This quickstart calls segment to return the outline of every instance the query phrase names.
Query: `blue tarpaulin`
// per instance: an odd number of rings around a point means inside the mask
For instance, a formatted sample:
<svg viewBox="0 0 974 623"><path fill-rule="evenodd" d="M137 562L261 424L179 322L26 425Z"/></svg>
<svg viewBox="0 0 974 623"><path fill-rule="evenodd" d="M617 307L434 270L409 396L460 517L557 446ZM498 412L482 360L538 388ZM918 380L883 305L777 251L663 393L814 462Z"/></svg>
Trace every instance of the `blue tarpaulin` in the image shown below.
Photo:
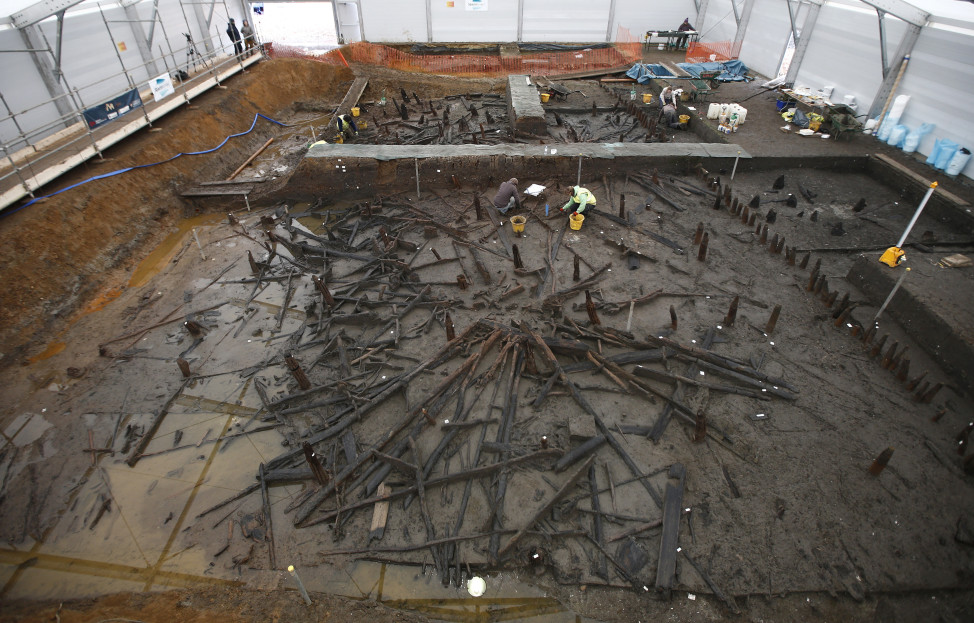
<svg viewBox="0 0 974 623"><path fill-rule="evenodd" d="M637 63L627 71L626 76L634 79L641 84L647 84L653 77L664 77L671 78L675 76L667 69L663 66L658 64L643 64Z"/></svg>
<svg viewBox="0 0 974 623"><path fill-rule="evenodd" d="M748 68L739 60L735 59L721 62L689 63L678 63L677 66L695 78L700 78L702 72L712 72L717 71L722 72L714 79L720 82L743 81L748 80L747 76Z"/></svg>

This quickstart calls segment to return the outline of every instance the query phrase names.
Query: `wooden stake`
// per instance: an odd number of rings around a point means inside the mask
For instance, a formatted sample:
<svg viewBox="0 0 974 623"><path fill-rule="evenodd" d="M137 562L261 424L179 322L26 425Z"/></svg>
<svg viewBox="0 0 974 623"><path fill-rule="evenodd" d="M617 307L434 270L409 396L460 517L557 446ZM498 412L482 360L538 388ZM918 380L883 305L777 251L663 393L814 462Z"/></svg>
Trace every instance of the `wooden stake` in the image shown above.
<svg viewBox="0 0 974 623"><path fill-rule="evenodd" d="M869 469L869 473L877 477L886 467L892 455L894 448L892 447L888 447L875 459Z"/></svg>
<svg viewBox="0 0 974 623"><path fill-rule="evenodd" d="M298 383L300 390L307 390L311 388L311 384L305 373L296 359L289 355L286 355L284 359L287 366L292 375Z"/></svg>
<svg viewBox="0 0 974 623"><path fill-rule="evenodd" d="M781 305L776 305L774 308L767 324L764 332L768 335L772 334L776 326L781 310Z"/></svg>
<svg viewBox="0 0 974 623"><path fill-rule="evenodd" d="M225 180L230 181L237 175L268 147L275 138L272 137L261 147L252 155L237 169Z"/></svg>

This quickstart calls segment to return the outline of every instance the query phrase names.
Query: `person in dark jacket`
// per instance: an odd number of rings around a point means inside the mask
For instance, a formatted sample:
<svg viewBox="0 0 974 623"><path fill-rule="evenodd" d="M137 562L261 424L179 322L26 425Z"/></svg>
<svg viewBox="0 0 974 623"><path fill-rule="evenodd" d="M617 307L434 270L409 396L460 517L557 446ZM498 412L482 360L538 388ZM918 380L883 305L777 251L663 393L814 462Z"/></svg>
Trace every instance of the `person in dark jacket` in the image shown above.
<svg viewBox="0 0 974 623"><path fill-rule="evenodd" d="M663 119L663 122L668 128L686 130L687 128L686 124L680 122L678 110L672 103L668 103L661 109L661 115Z"/></svg>
<svg viewBox="0 0 974 623"><path fill-rule="evenodd" d="M514 207L521 209L521 200L517 188L518 182L517 178L513 178L501 184L497 193L493 199L493 204L501 214L505 214L510 209Z"/></svg>
<svg viewBox="0 0 974 623"><path fill-rule="evenodd" d="M235 54L239 56L243 52L243 47L241 43L241 36L233 18L230 18L226 32L231 41L233 42Z"/></svg>
<svg viewBox="0 0 974 623"><path fill-rule="evenodd" d="M689 23L689 18L686 18L683 23L679 27L677 31L683 33L695 31L694 27ZM687 45L688 37L687 33L682 35L680 35L677 41L677 45L678 49L684 49Z"/></svg>

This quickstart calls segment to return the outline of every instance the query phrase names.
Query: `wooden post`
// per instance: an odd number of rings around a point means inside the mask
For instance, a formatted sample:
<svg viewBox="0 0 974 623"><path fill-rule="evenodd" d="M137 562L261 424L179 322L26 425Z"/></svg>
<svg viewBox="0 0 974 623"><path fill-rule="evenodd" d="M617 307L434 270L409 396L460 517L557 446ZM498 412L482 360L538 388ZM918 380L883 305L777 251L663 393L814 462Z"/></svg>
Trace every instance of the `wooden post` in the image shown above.
<svg viewBox="0 0 974 623"><path fill-rule="evenodd" d="M588 314L590 321L593 325L600 325L601 323L596 311L595 305L593 301L589 290L585 290L586 300L586 310Z"/></svg>
<svg viewBox="0 0 974 623"><path fill-rule="evenodd" d="M698 254L698 261L705 261L707 253L709 242L709 233L704 232L701 242Z"/></svg>
<svg viewBox="0 0 974 623"><path fill-rule="evenodd" d="M285 355L285 362L288 368L297 382L301 390L307 390L311 388L311 384L305 373L296 359L289 355Z"/></svg>
<svg viewBox="0 0 974 623"><path fill-rule="evenodd" d="M448 342L455 340L455 327L451 317L448 311L445 315L446 335Z"/></svg>
<svg viewBox="0 0 974 623"><path fill-rule="evenodd" d="M725 325L733 326L735 322L738 309L739 301L739 296L735 296L731 303L727 314L725 318Z"/></svg>
<svg viewBox="0 0 974 623"><path fill-rule="evenodd" d="M764 332L768 335L772 334L776 326L781 310L781 305L776 305L774 308L767 324Z"/></svg>

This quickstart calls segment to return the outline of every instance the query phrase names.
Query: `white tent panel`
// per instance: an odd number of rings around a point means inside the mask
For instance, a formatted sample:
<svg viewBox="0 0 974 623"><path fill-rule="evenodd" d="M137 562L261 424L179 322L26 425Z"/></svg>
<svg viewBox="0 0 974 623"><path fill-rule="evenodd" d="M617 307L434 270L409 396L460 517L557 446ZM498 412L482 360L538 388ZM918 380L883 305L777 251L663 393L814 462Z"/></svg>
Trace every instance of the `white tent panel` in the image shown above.
<svg viewBox="0 0 974 623"><path fill-rule="evenodd" d="M733 41L736 33L737 27L732 0L710 0L703 24L695 23L691 13L691 22L701 34L701 40L714 42L723 41ZM743 0L736 0L739 14L743 9Z"/></svg>
<svg viewBox="0 0 974 623"><path fill-rule="evenodd" d="M11 112L17 115L17 121L23 130L28 131L52 122L61 115L53 103L37 106L41 102L45 102L51 98L35 67L29 53L3 53L4 69L0 89ZM15 140L19 133L12 119L0 122L0 141L7 145L10 152L27 146L24 142ZM0 31L0 49L9 50L26 50L24 43L18 31L11 29ZM38 136L31 137L35 143L38 138L58 130L64 126L60 126ZM0 116L7 117L8 111L0 108Z"/></svg>
<svg viewBox="0 0 974 623"><path fill-rule="evenodd" d="M629 29L633 37L641 41L647 31L655 31L676 30L685 18L690 18L691 24L697 26L694 22L696 11L692 0L681 0L664 3L655 3L651 6L644 0L616 0L615 22L612 26L612 36L614 40L617 26L621 26Z"/></svg>
<svg viewBox="0 0 974 623"><path fill-rule="evenodd" d="M72 86L79 89L79 94L85 107L95 105L131 88L123 72L123 66L119 61L119 55L126 69L131 69L130 74L136 86L148 80L147 73L139 68L143 62L128 24L110 21L127 19L120 7L113 10L105 8L105 17L109 22L117 46L126 48L116 54L101 14L97 11L69 17L64 22L61 58L62 70ZM48 20L38 24L51 44L55 46L57 25L55 20Z"/></svg>
<svg viewBox="0 0 974 623"><path fill-rule="evenodd" d="M860 112L864 114L868 109L883 80L878 21L875 12L864 5L849 7L831 3L822 7L807 50L795 82L796 88L809 87L814 92L826 86L833 86L832 102L842 102L846 96L853 96ZM886 19L887 54L892 55L906 31L906 24L888 15Z"/></svg>
<svg viewBox="0 0 974 623"><path fill-rule="evenodd" d="M911 129L917 128L923 123L936 123L936 128L921 141L917 151L926 156L932 151L936 138L947 138L970 150L974 150L974 124L970 123L971 85L974 85L974 66L970 61L974 56L974 31L968 30L967 34L927 26L922 32L915 46L906 71L894 95L909 94L911 98L900 121ZM974 177L974 159L961 172L967 177Z"/></svg>
<svg viewBox="0 0 974 623"><path fill-rule="evenodd" d="M791 34L791 26L786 5L779 0L756 0L741 49L740 60L753 72L769 78L775 78Z"/></svg>
<svg viewBox="0 0 974 623"><path fill-rule="evenodd" d="M524 0L522 40L526 42L605 42L611 5L611 0Z"/></svg>
<svg viewBox="0 0 974 623"><path fill-rule="evenodd" d="M468 10L467 0L456 0L451 4L443 0L438 0L431 3L431 10L433 30L433 40L437 42L502 42L515 41L517 36L518 0L488 0L484 4L488 10Z"/></svg>
<svg viewBox="0 0 974 623"><path fill-rule="evenodd" d="M379 0L362 0L361 5L362 14L361 19L367 40L374 43L393 42L428 42L426 0L398 0L394 2ZM455 0L458 4L464 0Z"/></svg>

